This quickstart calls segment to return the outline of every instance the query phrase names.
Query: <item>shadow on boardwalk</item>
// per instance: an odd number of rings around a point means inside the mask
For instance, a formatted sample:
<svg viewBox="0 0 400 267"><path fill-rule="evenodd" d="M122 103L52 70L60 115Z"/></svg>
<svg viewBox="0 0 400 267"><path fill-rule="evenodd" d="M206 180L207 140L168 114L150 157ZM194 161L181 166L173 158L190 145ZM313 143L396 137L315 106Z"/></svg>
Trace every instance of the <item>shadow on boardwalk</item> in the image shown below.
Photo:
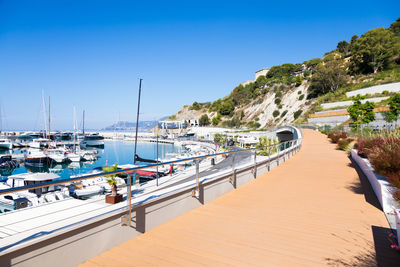
<svg viewBox="0 0 400 267"><path fill-rule="evenodd" d="M364 197L367 203L371 204L373 206L382 211L382 208L372 188L372 187L367 178L362 171L358 166L353 160L350 156L349 158L351 162L348 167L351 167L355 169L358 175L359 180L348 186L348 188L352 191L357 194L364 194Z"/></svg>
<svg viewBox="0 0 400 267"><path fill-rule="evenodd" d="M369 254L367 253L356 256L351 261L339 259L334 259L326 258L328 265L335 266L380 266L384 267L391 266L400 266L400 253L390 249L391 242L388 237L391 232L392 231L388 228L371 225L371 229L373 237L375 254ZM347 166L354 168L358 175L359 181L355 181L346 188L357 194L363 194L366 202L383 212L382 208L366 176L354 161L349 157L351 161Z"/></svg>

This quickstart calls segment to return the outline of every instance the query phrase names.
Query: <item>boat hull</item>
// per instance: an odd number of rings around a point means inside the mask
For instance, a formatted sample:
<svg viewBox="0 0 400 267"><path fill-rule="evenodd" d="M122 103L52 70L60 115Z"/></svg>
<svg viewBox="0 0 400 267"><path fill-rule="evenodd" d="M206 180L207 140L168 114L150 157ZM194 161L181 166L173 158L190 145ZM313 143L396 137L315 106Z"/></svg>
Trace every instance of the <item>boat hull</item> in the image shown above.
<svg viewBox="0 0 400 267"><path fill-rule="evenodd" d="M100 147L104 146L104 140L85 140L84 142L86 146L95 147Z"/></svg>
<svg viewBox="0 0 400 267"><path fill-rule="evenodd" d="M43 166L49 164L49 158L45 157L29 157L25 158L25 163L26 165L37 166Z"/></svg>
<svg viewBox="0 0 400 267"><path fill-rule="evenodd" d="M0 149L11 150L12 148L12 144L10 143L0 143Z"/></svg>

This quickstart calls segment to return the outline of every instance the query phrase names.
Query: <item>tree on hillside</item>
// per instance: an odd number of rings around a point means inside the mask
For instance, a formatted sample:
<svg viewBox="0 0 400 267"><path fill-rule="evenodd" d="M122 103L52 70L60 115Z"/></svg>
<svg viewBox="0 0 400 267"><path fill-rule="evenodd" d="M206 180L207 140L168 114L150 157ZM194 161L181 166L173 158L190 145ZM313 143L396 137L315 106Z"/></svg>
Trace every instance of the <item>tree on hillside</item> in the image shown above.
<svg viewBox="0 0 400 267"><path fill-rule="evenodd" d="M344 41L340 41L337 45L337 50L341 53L345 55L343 56L348 56L350 53L350 45L347 41L343 40Z"/></svg>
<svg viewBox="0 0 400 267"><path fill-rule="evenodd" d="M200 118L199 121L199 125L202 126L206 126L210 124L210 120L207 114L203 114Z"/></svg>
<svg viewBox="0 0 400 267"><path fill-rule="evenodd" d="M373 111L375 107L375 103L374 102L370 102L368 101L363 104L361 103L362 97L358 96L353 100L353 104L347 108L347 110L354 124L366 124L375 120L375 115Z"/></svg>
<svg viewBox="0 0 400 267"><path fill-rule="evenodd" d="M388 122L397 121L398 118L400 114L400 95L399 93L395 93L389 100L390 111L384 112L384 120Z"/></svg>
<svg viewBox="0 0 400 267"><path fill-rule="evenodd" d="M340 66L340 62L337 60L327 62L326 64L319 64L315 71L315 73L312 77L310 87L308 88L309 92L309 98L320 96L319 95L325 94L329 92L334 92L346 84L346 76L345 72L344 67Z"/></svg>
<svg viewBox="0 0 400 267"><path fill-rule="evenodd" d="M219 116L214 116L216 117L213 117L212 121L212 125L216 126L220 123L221 119Z"/></svg>
<svg viewBox="0 0 400 267"><path fill-rule="evenodd" d="M234 102L230 100L223 102L220 108L219 113L222 115L232 115L233 110L234 112L235 104L233 103Z"/></svg>
<svg viewBox="0 0 400 267"><path fill-rule="evenodd" d="M199 110L200 108L200 104L199 103L195 101L192 105L192 109L195 110Z"/></svg>
<svg viewBox="0 0 400 267"><path fill-rule="evenodd" d="M394 61L394 56L398 53L399 47L399 41L398 39L391 30L383 28L378 28L369 31L356 40L352 46L351 49L352 56L350 60L351 63L350 68L351 72L356 73L374 73L388 68Z"/></svg>
<svg viewBox="0 0 400 267"><path fill-rule="evenodd" d="M303 80L300 75L297 75L295 81L295 86L297 87L301 85Z"/></svg>
<svg viewBox="0 0 400 267"><path fill-rule="evenodd" d="M400 16L396 21L391 24L390 28L394 34L400 37Z"/></svg>
<svg viewBox="0 0 400 267"><path fill-rule="evenodd" d="M312 68L312 69L316 67L321 61L321 59L319 58L315 58L311 59L307 61L304 62L305 64L308 68Z"/></svg>

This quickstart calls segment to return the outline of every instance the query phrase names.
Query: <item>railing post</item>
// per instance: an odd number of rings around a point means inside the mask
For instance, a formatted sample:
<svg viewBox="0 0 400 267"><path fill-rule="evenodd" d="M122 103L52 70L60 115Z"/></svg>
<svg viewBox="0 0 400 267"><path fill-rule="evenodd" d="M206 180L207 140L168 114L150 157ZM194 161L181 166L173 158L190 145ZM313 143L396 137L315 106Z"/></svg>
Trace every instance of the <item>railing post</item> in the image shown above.
<svg viewBox="0 0 400 267"><path fill-rule="evenodd" d="M124 226L129 225L127 226L131 227L132 219L132 215L131 213L132 209L131 205L132 193L132 180L134 176L134 173L128 175L127 194L127 215L121 217L121 225Z"/></svg>
<svg viewBox="0 0 400 267"><path fill-rule="evenodd" d="M196 187L192 192L192 197L194 197L198 198L199 196L199 160L195 160L196 168Z"/></svg>
<svg viewBox="0 0 400 267"><path fill-rule="evenodd" d="M271 146L268 146L268 171L270 171L271 167L271 158L270 160L271 154Z"/></svg>
<svg viewBox="0 0 400 267"><path fill-rule="evenodd" d="M287 154L286 147L286 143L288 142L283 142L283 147L284 149L282 154L283 156L283 162L287 161L286 160L286 152Z"/></svg>
<svg viewBox="0 0 400 267"><path fill-rule="evenodd" d="M235 154L233 154L232 157L232 175L229 180L230 183L235 187L236 187L236 177L235 162Z"/></svg>
<svg viewBox="0 0 400 267"><path fill-rule="evenodd" d="M257 151L254 151L254 178L258 177L257 176L257 160L256 162L257 158Z"/></svg>
<svg viewBox="0 0 400 267"><path fill-rule="evenodd" d="M278 144L276 145L277 151L277 166L279 166L280 160L280 144Z"/></svg>

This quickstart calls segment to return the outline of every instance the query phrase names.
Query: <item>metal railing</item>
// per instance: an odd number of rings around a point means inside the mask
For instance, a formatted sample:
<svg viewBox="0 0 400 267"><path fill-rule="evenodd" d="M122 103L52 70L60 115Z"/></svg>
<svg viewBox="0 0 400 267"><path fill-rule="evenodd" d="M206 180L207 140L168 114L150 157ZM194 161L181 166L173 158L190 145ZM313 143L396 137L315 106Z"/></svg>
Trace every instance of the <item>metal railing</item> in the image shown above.
<svg viewBox="0 0 400 267"><path fill-rule="evenodd" d="M192 192L192 197L199 197L200 185L200 170L199 166L200 160L208 158L214 158L223 155L232 155L243 152L254 151L254 166L250 167L255 169L252 171L255 178L257 174L257 151L255 151L260 149L256 147L254 148L244 149L227 151L218 153L194 157L179 160L164 162L142 166L139 166L131 168L127 168L110 172L103 172L85 175L68 179L63 179L31 185L29 185L0 190L0 195L17 192L64 184L101 177L126 173L128 173L127 196L128 225L131 226L132 196L132 181L136 171L144 169L167 165L172 165L178 163L192 161L195 163L195 167L196 175L195 173L196 184L195 188ZM286 141L264 147L264 149L268 151L268 163L271 163L271 153L275 148L277 155L277 164L279 165L280 158L283 153L279 153L297 145L299 145L299 150L302 143L302 138ZM235 162L235 158L233 155L232 160L232 174L236 176Z"/></svg>
<svg viewBox="0 0 400 267"><path fill-rule="evenodd" d="M115 175L119 174L128 173L133 176L135 171L160 166L169 165L173 165L177 163L185 162L190 161L196 161L207 158L216 157L222 155L228 155L241 152L260 150L256 147L252 148L228 151L212 154L171 161L129 168L122 169L110 172L102 172L94 174L89 174L73 178L56 180L32 185L28 185L20 187L16 187L8 189L4 189L0 190L0 195L17 192L35 189L51 186L59 185L69 183L105 176ZM295 143L295 145L301 141L301 138L295 140L287 141L272 145L266 147L267 149L279 147L278 152L290 147Z"/></svg>
<svg viewBox="0 0 400 267"><path fill-rule="evenodd" d="M123 206L113 210L104 212L101 216L108 214L114 214L117 210L126 214L121 219L122 225L127 225L131 226L133 205L132 200L132 177L135 171L143 169L189 161L194 161L196 166L196 174L194 178L196 180L196 184L186 185L170 192L176 193L176 192L189 189L186 187L193 188L192 193L192 197L199 198L200 186L200 178L199 163L201 159L211 158L223 155L232 155L232 170L227 169L221 170L221 175L217 177L211 177L202 181L202 183L207 180L211 181L215 179L221 179L229 176L229 181L236 187L236 175L239 173L250 170L256 179L257 173L257 168L264 164L268 164L268 172L270 169L272 160L274 160L274 155L278 167L283 156L285 162L285 156L292 151L291 155L293 155L302 147L302 138L292 140L264 147L264 151L268 151L268 158L265 158L257 163L257 150L260 148L254 148L228 151L207 155L160 163L118 170L111 172L104 172L77 177L70 179L66 179L33 185L0 190L0 195L50 186L58 185L95 178L98 177L125 173L129 172L127 188L127 201L126 210ZM235 158L235 154L247 151L254 151L254 155L249 155L250 161L254 160L254 165L252 162L244 167L239 169L236 169L238 161ZM97 215L81 221L79 221L61 228L60 229L77 225L96 218L101 215ZM12 247L16 244L10 244L5 247ZM31 240L33 238L28 238L23 241Z"/></svg>

